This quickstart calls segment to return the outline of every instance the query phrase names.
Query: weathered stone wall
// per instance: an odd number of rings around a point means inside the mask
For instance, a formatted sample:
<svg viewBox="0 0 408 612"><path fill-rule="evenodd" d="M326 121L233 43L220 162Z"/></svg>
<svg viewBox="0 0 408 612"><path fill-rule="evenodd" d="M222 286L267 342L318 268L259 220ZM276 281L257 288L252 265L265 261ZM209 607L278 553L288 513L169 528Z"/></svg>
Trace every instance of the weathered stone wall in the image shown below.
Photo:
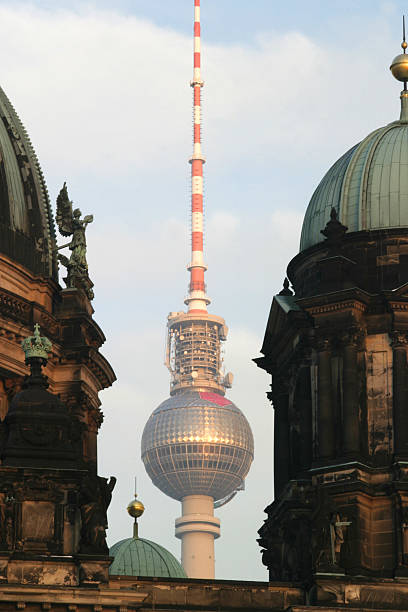
<svg viewBox="0 0 408 612"><path fill-rule="evenodd" d="M408 508L408 365L408 271L405 253L408 243L403 229L345 235L334 243L328 240L299 254L288 267L295 294L286 286L273 302L262 349L263 356L256 363L272 375L272 388L269 394L275 413L275 501L265 510L268 517L259 532L264 562L269 569L271 580L315 580L317 576L365 576L389 578L408 574L407 540Z"/></svg>

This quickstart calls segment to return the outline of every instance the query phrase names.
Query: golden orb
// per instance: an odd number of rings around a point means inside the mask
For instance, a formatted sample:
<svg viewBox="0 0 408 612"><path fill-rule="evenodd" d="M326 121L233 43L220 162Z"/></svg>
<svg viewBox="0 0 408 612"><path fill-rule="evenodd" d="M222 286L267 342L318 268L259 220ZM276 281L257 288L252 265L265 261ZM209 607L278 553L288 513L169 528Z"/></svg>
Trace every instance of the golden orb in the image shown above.
<svg viewBox="0 0 408 612"><path fill-rule="evenodd" d="M400 54L393 59L390 69L394 77L398 80L404 82L408 81L408 54Z"/></svg>
<svg viewBox="0 0 408 612"><path fill-rule="evenodd" d="M134 499L128 504L127 509L127 513L128 511L129 515L135 518L137 518L141 516L144 512L145 508L142 502L136 499Z"/></svg>

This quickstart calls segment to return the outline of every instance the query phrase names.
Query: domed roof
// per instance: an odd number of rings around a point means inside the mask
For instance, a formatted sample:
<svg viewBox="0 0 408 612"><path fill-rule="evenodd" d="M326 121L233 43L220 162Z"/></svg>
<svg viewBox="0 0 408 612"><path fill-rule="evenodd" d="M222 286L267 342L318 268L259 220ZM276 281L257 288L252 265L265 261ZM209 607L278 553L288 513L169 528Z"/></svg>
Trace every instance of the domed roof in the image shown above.
<svg viewBox="0 0 408 612"><path fill-rule="evenodd" d="M24 265L34 273L57 278L57 266L55 252L55 231L46 184L38 160L26 131L4 91L0 87L0 232L2 237L0 251L16 261Z"/></svg>
<svg viewBox="0 0 408 612"><path fill-rule="evenodd" d="M313 194L305 215L302 230L300 247L301 251L324 240L321 231L329 220L331 207L335 208L339 221L348 228L349 232L390 228L408 227L408 121L405 107L408 103L407 97L401 96L402 104L401 119L370 133L364 140L347 151L328 171Z"/></svg>
<svg viewBox="0 0 408 612"><path fill-rule="evenodd" d="M176 558L170 552L160 545L148 540L140 538L128 538L118 542L111 547L109 553L114 559L108 572L112 575L117 575L147 577L155 577L188 578L183 568Z"/></svg>
<svg viewBox="0 0 408 612"><path fill-rule="evenodd" d="M242 487L242 483L248 472L253 458L254 446L252 432L248 422L242 412L228 399L218 393L187 390L172 396L166 400L153 412L145 426L142 438L142 457L146 470L155 485L168 495L178 500L188 495L199 494L212 496L215 501L220 500Z"/></svg>

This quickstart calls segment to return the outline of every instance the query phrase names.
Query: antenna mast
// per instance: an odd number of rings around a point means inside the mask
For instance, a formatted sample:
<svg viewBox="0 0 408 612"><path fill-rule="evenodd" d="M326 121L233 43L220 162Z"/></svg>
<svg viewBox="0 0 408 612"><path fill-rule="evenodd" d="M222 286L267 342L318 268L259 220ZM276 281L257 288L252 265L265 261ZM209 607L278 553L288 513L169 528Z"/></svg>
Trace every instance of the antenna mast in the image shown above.
<svg viewBox="0 0 408 612"><path fill-rule="evenodd" d="M191 241L191 262L188 267L190 274L189 294L185 301L189 312L207 312L207 305L211 302L206 295L206 289L204 279L204 273L207 268L204 263L203 250L203 165L205 161L201 149L201 89L204 85L201 76L200 0L194 0L194 33L193 78L190 84L193 89L193 114L194 120L193 143L193 154L190 160L191 166L191 183L192 187L191 206L192 221L191 226L192 230Z"/></svg>

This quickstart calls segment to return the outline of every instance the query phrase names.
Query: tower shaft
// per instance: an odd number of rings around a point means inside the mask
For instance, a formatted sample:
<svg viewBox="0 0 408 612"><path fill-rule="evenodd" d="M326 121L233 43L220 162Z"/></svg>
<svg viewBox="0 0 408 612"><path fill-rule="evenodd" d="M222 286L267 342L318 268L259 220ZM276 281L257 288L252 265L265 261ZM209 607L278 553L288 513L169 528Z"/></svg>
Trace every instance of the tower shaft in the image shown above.
<svg viewBox="0 0 408 612"><path fill-rule="evenodd" d="M201 78L201 52L200 23L200 0L194 0L194 42L193 65L193 78L190 84L193 89L193 115L194 119L193 136L193 154L190 160L191 170L191 262L188 267L190 274L189 294L185 302L188 306L188 312L207 312L207 307L209 300L206 294L204 276L205 268L203 252L203 166L205 162L201 149L201 89L204 84Z"/></svg>
<svg viewBox="0 0 408 612"><path fill-rule="evenodd" d="M182 499L182 516L175 521L175 536L181 540L181 563L189 578L204 578L213 579L215 574L214 540L220 536L220 520L214 516L214 501L212 497L205 495L189 495Z"/></svg>

